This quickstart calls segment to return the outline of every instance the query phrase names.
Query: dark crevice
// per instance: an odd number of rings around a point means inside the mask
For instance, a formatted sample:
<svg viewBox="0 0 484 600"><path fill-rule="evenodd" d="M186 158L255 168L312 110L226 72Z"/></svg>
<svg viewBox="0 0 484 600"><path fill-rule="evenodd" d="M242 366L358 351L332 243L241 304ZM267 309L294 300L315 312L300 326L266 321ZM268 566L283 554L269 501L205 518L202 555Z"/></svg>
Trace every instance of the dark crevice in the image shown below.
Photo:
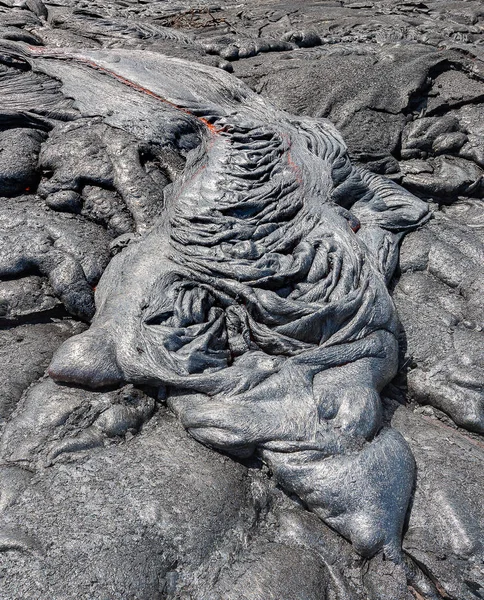
<svg viewBox="0 0 484 600"><path fill-rule="evenodd" d="M431 572L427 566L412 555L408 550L404 550L404 553L414 564L432 583L435 587L436 592L437 592L442 600L463 600L455 596L450 595L444 588L438 580ZM414 586L418 589L418 584Z"/></svg>
<svg viewBox="0 0 484 600"><path fill-rule="evenodd" d="M463 72L467 75L471 74L467 71L461 63L447 59L443 59L443 60L429 69L426 80L418 89L411 93L406 107L401 112L405 115L412 115L415 113L420 113L427 108L428 95L436 78L440 75L448 71L453 70Z"/></svg>
<svg viewBox="0 0 484 600"><path fill-rule="evenodd" d="M66 311L65 307L61 303L60 305L48 310L39 312L33 314L21 315L10 318L4 317L0 317L0 330L9 330L21 325L34 325L48 323L54 323L60 320L65 320L81 322Z"/></svg>
<svg viewBox="0 0 484 600"><path fill-rule="evenodd" d="M426 116L431 117L435 117L444 116L448 112L452 110L457 110L465 106L472 105L479 105L484 103L484 93L476 98L468 99L457 102L450 104L446 104L438 107L428 112L426 112Z"/></svg>

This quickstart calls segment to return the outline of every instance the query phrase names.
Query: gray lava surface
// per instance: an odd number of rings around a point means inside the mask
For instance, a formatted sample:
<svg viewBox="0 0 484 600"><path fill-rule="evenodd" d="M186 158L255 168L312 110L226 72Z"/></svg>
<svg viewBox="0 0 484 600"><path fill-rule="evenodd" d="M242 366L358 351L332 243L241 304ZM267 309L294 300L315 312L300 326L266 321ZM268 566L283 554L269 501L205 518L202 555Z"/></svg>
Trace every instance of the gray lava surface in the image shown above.
<svg viewBox="0 0 484 600"><path fill-rule="evenodd" d="M484 600L484 5L476 0L353 0L196 2L185 0L4 0L0 2L0 490L0 600ZM290 371L291 359L307 349L312 326L278 329L277 347L266 331L255 336L240 311L232 311L229 325L230 369L217 371L225 349L191 341L182 366L194 380L203 369L210 375L188 389L149 369L153 356L141 332L131 335L135 302L149 278L136 261L140 254L157 267L168 255L153 227L182 188L213 168L202 161L215 152L205 133L208 126L240 138L240 162L229 153L225 162L242 171L262 147L270 158L247 181L266 180L275 188L301 187L297 161L287 160L292 179L266 169L283 151L260 128L268 113L280 129L304 127L320 143L319 119L330 120L348 146L333 170L330 224L360 239L373 273L370 283L384 298L371 313L377 332L384 331L383 366L369 365L381 375L368 382L368 370L333 363L317 385L333 402L317 407L312 446L292 453L307 438L290 426L315 414L303 408L307 385ZM198 114L161 107L156 89L125 81L130 63L142 83L145 70L186 60L202 65L186 76L182 61L176 84L194 88L199 72L216 74L227 85L223 103L206 104L202 92L190 99ZM175 278L155 287L160 305L149 317L155 326L187 327L185 309L216 321L220 304L188 288L176 314ZM273 388L287 403L247 413L223 396L259 388L249 380L281 364L289 365ZM313 476L305 479L302 473L327 434L317 456L328 482L323 503ZM198 189L224 200L235 193L214 169ZM229 252L231 260L254 259L257 245L246 241ZM179 249L194 241L184 232L186 212L178 219ZM335 420L334 432L323 428L343 406L351 418ZM284 280L276 290L283 303L295 290ZM119 319L110 309L110 292L118 286ZM262 349L270 359L244 363L244 357ZM301 175L317 190L319 171ZM377 205L388 191L402 203ZM332 336L355 318L351 313L335 325ZM128 354L114 342L131 336ZM206 392L211 398L210 410L200 418ZM208 274L214 255L198 262ZM190 215L190 224L204 222L202 213ZM293 218L294 199L284 209ZM247 134L257 147L244 147ZM228 285L223 293L240 298ZM118 78L105 76L106 64Z"/></svg>

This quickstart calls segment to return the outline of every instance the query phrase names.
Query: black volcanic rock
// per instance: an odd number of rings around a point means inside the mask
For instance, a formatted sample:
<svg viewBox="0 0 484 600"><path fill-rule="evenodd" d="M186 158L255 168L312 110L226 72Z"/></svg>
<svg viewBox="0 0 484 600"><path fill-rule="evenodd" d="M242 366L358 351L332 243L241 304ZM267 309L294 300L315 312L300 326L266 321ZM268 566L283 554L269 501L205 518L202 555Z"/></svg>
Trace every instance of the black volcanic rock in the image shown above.
<svg viewBox="0 0 484 600"><path fill-rule="evenodd" d="M5 600L192 600L422 600L477 600L484 598L482 476L484 439L483 278L484 243L483 8L479 1L353 0L226 2L127 0L6 0L0 4L0 450L0 599ZM389 340L376 350L389 358L377 388L393 379L371 405L375 383L364 378L378 370L333 365L319 374L318 422L329 442L319 468L324 477L314 478L314 449L294 448L291 440L274 440L274 431L294 433L294 423L312 424L308 386L287 357L307 350L284 345L311 341L317 327L303 323L292 304L274 342L272 330L254 333L253 321L275 320L300 281L269 282L262 290L264 315L251 311L251 296L240 301L247 265L257 259L258 244L246 239L230 252L239 292L223 291L238 307L227 320L230 360L241 372L211 370L225 349L210 346L218 334L189 340L189 352L179 354L173 337L167 355L183 363L182 377L210 358L204 389L240 387L233 396L218 390L207 405L202 393L162 386L154 365L174 365L158 352L153 331L203 329L221 308L212 296L221 272L201 290L167 278L134 311L133 307L167 256L160 248L172 234L153 236L151 227L178 206L188 185L202 181L192 198L227 202L239 192L256 216L258 202L277 197L278 179L292 200L268 215L266 228L294 218L304 183L303 203L323 204L332 193L324 225L329 236L344 225L365 249L364 257L390 290L401 327L390 321L388 339L398 335L398 359ZM187 221L186 202L177 214L177 252L192 266L194 248L209 247L202 272L223 269L233 224L216 232L200 204ZM320 118L328 118L342 132L350 157L334 161L330 178L295 147L302 127L320 159L327 140ZM219 159L207 123L233 139L238 151L225 154L227 173L241 172L249 183L242 194L234 177L230 187L213 166ZM370 558L372 533L401 527L402 555L380 550ZM262 361L243 362L264 347L264 370L286 365L265 389L258 383ZM267 105L279 111L270 126L290 137L267 151ZM222 100L199 83L199 68L227 83ZM176 58L204 65L187 72L182 61L170 87L160 75ZM286 234L278 243L288 245L266 269L285 268L295 254ZM336 313L324 322L343 336L355 315L343 320ZM365 303L363 313L381 323L384 301ZM189 100L184 112L160 103L163 98ZM205 447L186 432L170 410L174 410L195 438L222 451ZM421 199L394 188L378 176L384 175ZM255 105L248 128L240 116ZM253 198L253 181L268 184ZM99 61L112 59L109 78ZM153 305L147 327L137 325ZM151 269L136 268L143 254ZM54 354L52 373L58 383L45 374ZM246 384L245 404L235 401ZM403 204L381 201L396 196ZM278 302L268 301L277 289Z"/></svg>

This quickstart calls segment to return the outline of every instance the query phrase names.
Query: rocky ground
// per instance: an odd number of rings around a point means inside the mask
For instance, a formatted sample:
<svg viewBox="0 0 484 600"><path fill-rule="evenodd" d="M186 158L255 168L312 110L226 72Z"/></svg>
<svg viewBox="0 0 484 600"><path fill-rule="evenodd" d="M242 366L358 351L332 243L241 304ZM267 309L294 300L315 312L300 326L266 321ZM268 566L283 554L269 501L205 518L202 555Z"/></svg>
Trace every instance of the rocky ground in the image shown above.
<svg viewBox="0 0 484 600"><path fill-rule="evenodd" d="M107 96L100 104L99 114L84 114L54 79L30 71L0 52L0 380L1 461L0 466L0 599L5 600L123 600L186 599L214 600L433 599L474 600L484 597L484 363L483 328L484 256L484 8L479 1L283 1L206 3L120 0L68 1L4 0L0 1L0 38L36 46L92 48L139 48L207 63L231 72L290 113L330 118L342 132L354 160L396 181L430 204L433 219L403 239L398 273L390 285L402 324L400 373L384 394L386 420L406 437L417 462L417 479L402 542L408 564L397 566L379 556L363 561L347 542L275 485L266 469L255 460L238 462L195 443L165 407L161 396L148 388L95 392L55 385L44 373L56 348L68 337L84 330L92 307L73 305L72 290L80 287L79 268L93 288L107 264L145 217L127 210L126 198L134 192L152 199L180 167L179 157L163 155L142 140L150 118L133 103L133 138L118 135L116 106ZM70 277L67 287L58 272Z"/></svg>

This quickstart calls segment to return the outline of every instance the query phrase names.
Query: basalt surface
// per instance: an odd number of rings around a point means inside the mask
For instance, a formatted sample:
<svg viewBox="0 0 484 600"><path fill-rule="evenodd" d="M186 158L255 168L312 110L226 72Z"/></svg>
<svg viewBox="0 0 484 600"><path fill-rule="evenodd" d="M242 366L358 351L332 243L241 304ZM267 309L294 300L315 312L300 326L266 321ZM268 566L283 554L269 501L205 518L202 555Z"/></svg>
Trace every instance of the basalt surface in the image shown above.
<svg viewBox="0 0 484 600"><path fill-rule="evenodd" d="M131 599L469 599L484 598L483 546L484 374L482 331L484 170L482 8L479 2L302 2L294 7L284 3L84 2L4 1L0 7L0 304L3 395L0 402L0 597L10 600Z"/></svg>

